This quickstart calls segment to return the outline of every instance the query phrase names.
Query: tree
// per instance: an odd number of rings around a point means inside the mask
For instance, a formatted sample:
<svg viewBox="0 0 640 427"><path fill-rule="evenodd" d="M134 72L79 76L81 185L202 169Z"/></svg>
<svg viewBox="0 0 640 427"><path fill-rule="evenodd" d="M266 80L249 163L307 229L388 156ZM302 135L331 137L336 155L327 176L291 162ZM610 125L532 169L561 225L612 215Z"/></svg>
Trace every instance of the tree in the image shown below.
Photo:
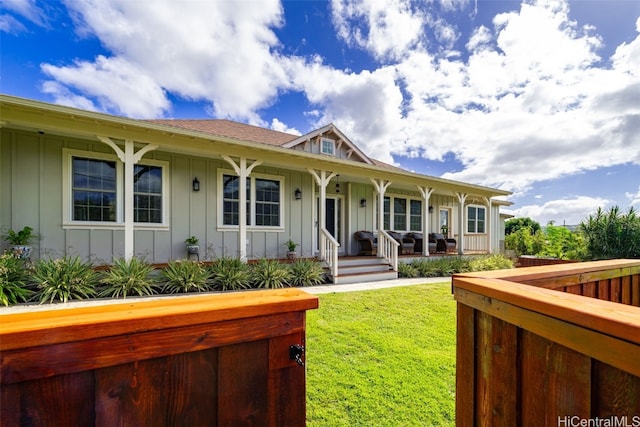
<svg viewBox="0 0 640 427"><path fill-rule="evenodd" d="M536 255L542 250L544 243L544 236L541 230L534 232L533 233L530 227L522 227L515 231L505 237L505 247L515 252L517 256L526 255Z"/></svg>
<svg viewBox="0 0 640 427"><path fill-rule="evenodd" d="M617 205L605 212L599 207L595 214L590 216L579 225L584 236L589 256L592 259L635 258L640 258L640 218L634 208L630 207L626 213L622 213Z"/></svg>
<svg viewBox="0 0 640 427"><path fill-rule="evenodd" d="M505 235L507 236L521 229L525 228L529 228L531 231L530 235L535 235L539 231L541 231L541 227L539 223L535 221L530 218L526 217L527 218L514 218L510 219L505 222Z"/></svg>
<svg viewBox="0 0 640 427"><path fill-rule="evenodd" d="M553 225L553 222L549 222L545 229L545 242L542 249L537 255L544 257L551 257L560 259L579 260L587 258L587 252L584 240L580 233L573 232L565 227Z"/></svg>

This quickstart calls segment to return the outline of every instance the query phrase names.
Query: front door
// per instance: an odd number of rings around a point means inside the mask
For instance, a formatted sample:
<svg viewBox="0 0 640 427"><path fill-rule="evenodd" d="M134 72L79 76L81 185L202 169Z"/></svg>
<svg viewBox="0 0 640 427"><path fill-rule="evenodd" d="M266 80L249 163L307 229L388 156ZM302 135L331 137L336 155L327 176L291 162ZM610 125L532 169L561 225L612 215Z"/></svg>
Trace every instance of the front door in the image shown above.
<svg viewBox="0 0 640 427"><path fill-rule="evenodd" d="M325 226L327 230L340 244L339 253L344 253L342 222L342 214L343 198L339 196L327 196L325 202ZM317 237L316 242L320 242L319 235L319 226L317 232ZM316 213L317 219L319 216L319 207ZM320 201L318 197L317 202L317 206L319 206Z"/></svg>
<svg viewBox="0 0 640 427"><path fill-rule="evenodd" d="M439 232L444 233L445 237L449 237L451 228L450 220L451 218L451 213L450 209L446 208L441 208L439 212L439 229L435 232Z"/></svg>

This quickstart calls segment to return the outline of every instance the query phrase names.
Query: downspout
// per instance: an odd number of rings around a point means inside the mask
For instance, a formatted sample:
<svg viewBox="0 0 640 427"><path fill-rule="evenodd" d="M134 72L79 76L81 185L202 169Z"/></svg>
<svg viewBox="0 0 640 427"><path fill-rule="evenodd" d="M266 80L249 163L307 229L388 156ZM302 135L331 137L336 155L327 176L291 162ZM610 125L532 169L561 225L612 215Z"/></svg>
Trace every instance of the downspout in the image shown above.
<svg viewBox="0 0 640 427"><path fill-rule="evenodd" d="M125 140L125 147L124 151L109 138L107 137L98 136L98 139L112 148L124 166L124 232L125 236L124 247L124 257L127 261L133 258L135 242L134 239L134 167L147 152L157 149L158 145L147 144L135 153L134 141L130 140Z"/></svg>

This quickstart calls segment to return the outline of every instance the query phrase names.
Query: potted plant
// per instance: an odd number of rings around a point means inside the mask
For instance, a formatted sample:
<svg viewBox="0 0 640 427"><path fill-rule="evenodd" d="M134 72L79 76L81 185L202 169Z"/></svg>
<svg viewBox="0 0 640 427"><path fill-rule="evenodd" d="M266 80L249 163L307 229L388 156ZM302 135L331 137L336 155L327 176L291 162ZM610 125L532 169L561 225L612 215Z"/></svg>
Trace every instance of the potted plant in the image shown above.
<svg viewBox="0 0 640 427"><path fill-rule="evenodd" d="M33 232L33 227L25 226L21 231L17 231L10 229L1 237L10 244L10 249L18 258L26 259L30 257L32 250L30 243L37 238L37 234Z"/></svg>
<svg viewBox="0 0 640 427"><path fill-rule="evenodd" d="M442 227L441 225L441 233L446 237L448 237L448 227L447 225L443 225Z"/></svg>
<svg viewBox="0 0 640 427"><path fill-rule="evenodd" d="M199 261L199 247L198 242L199 242L198 238L194 236L190 236L185 240L186 248L188 256L191 255L196 255L198 258Z"/></svg>
<svg viewBox="0 0 640 427"><path fill-rule="evenodd" d="M287 246L287 254L286 252L287 259L291 260L295 260L297 256L296 249L297 245L298 247L299 245L290 239L284 244Z"/></svg>

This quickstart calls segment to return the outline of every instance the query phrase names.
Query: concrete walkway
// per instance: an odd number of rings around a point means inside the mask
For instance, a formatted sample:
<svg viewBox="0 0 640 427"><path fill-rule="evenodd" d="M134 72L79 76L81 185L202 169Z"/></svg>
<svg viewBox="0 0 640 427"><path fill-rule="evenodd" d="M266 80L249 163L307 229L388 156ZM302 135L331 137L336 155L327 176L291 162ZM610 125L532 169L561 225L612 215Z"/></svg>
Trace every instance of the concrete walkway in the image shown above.
<svg viewBox="0 0 640 427"><path fill-rule="evenodd" d="M299 288L309 293L314 295L321 294L343 292L371 290L395 287L435 283L451 283L451 277L436 277L434 278L405 278L371 282L358 283L341 285L333 285L333 284L318 286Z"/></svg>

